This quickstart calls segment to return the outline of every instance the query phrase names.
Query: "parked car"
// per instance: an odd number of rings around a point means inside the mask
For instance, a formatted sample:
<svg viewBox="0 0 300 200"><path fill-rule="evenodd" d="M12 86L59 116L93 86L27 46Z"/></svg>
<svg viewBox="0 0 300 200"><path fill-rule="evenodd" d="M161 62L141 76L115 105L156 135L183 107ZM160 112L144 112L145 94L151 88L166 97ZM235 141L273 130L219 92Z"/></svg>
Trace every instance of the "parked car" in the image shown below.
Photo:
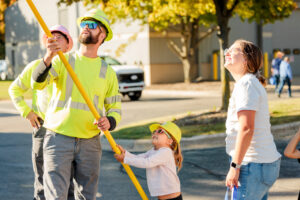
<svg viewBox="0 0 300 200"><path fill-rule="evenodd" d="M119 90L120 92L123 96L128 95L129 99L133 101L137 100L141 97L142 93L142 89L143 90L145 86L144 79L144 70L139 67L135 65L128 65L120 63L119 61L114 58L110 56L99 56L109 65L114 69L117 75L118 80L119 84Z"/></svg>
<svg viewBox="0 0 300 200"><path fill-rule="evenodd" d="M6 61L4 60L0 60L0 80L7 80L8 76L8 65Z"/></svg>

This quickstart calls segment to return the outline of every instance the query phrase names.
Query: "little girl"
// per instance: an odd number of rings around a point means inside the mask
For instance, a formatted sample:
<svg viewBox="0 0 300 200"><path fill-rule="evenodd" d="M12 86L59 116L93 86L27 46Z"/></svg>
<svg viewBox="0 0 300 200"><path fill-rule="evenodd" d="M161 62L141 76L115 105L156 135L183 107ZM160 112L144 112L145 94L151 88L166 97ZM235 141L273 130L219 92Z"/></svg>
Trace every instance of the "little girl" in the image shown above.
<svg viewBox="0 0 300 200"><path fill-rule="evenodd" d="M181 131L177 125L171 122L167 122L162 124L153 124L148 127L152 133L152 140L153 148L145 153L135 155L125 150L119 145L117 146L121 149L121 154L115 154L114 157L120 162L140 168L146 168L147 182L148 186L151 196L156 196L160 200L182 200L182 197L180 189L180 182L177 173L176 167L180 170L182 166L182 161L183 159L180 148Z"/></svg>

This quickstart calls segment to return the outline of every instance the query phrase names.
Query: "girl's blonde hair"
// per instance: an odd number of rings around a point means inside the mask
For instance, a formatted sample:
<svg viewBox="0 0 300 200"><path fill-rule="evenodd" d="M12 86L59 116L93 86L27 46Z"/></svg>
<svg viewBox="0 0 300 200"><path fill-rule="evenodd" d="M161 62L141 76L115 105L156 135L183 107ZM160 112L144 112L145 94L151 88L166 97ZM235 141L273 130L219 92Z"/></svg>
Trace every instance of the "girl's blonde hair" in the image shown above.
<svg viewBox="0 0 300 200"><path fill-rule="evenodd" d="M173 143L171 144L171 148L173 151L175 160L175 164L177 167L177 171L180 171L182 167L183 158L180 146L181 145L177 144L176 140L171 136L173 140Z"/></svg>

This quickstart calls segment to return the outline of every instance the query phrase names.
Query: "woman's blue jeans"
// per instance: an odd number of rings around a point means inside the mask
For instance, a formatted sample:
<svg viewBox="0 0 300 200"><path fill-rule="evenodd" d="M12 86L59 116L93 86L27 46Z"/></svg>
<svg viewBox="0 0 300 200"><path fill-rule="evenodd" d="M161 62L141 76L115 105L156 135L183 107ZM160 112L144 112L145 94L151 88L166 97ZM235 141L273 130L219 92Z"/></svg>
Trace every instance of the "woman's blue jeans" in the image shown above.
<svg viewBox="0 0 300 200"><path fill-rule="evenodd" d="M292 96L291 91L291 81L289 77L287 76L285 77L280 77L280 80L278 92L279 96L280 96L282 91L285 84L285 82L288 86L288 93L290 98Z"/></svg>
<svg viewBox="0 0 300 200"><path fill-rule="evenodd" d="M236 200L267 200L269 190L279 176L280 165L281 159L279 159L272 163L249 163L246 165L242 165L240 170L239 183L239 187L235 190L236 194L234 195Z"/></svg>

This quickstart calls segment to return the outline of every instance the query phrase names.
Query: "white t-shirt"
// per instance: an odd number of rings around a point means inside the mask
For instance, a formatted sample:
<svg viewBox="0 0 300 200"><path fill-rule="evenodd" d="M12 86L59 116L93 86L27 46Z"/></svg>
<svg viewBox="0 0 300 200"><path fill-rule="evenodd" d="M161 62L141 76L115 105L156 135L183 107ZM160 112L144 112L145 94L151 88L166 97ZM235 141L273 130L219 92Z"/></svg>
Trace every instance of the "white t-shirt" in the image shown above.
<svg viewBox="0 0 300 200"><path fill-rule="evenodd" d="M269 111L268 105L267 94L265 89L256 77L252 74L245 74L240 80L235 83L231 98L230 99L226 123L226 152L233 158L235 151L235 144L238 132L239 132L239 125L237 113L242 110L252 110L256 111L255 116L255 121L254 134L249 147L247 151L243 160L243 165L249 162L260 163L270 163L275 161L281 157L276 148L271 130Z"/></svg>
<svg viewBox="0 0 300 200"><path fill-rule="evenodd" d="M180 192L180 183L179 179L177 175L175 162L174 155L171 149L166 147L164 147L157 150L153 148L145 153L136 155L130 153L130 152L126 151L124 161L126 164L140 168L146 168L147 183L151 196L158 196L165 195L173 193Z"/></svg>

